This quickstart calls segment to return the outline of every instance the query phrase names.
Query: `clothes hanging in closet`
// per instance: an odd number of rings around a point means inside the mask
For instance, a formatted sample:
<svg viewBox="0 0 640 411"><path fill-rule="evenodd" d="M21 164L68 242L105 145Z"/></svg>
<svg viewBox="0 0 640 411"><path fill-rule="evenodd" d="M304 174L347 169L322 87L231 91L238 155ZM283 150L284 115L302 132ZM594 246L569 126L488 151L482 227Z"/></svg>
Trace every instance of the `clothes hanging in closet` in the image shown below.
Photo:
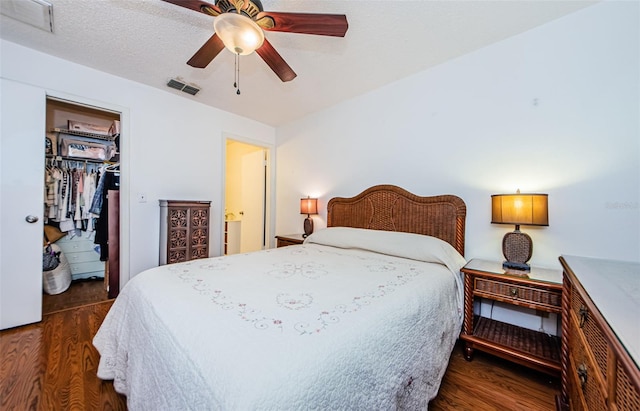
<svg viewBox="0 0 640 411"><path fill-rule="evenodd" d="M119 190L120 180L119 166L109 166L101 173L93 200L91 204L90 212L99 216L95 226L96 235L93 243L100 245L100 261L108 261L108 230L109 226L108 221L108 211L109 203L107 194L109 190Z"/></svg>
<svg viewBox="0 0 640 411"><path fill-rule="evenodd" d="M54 222L59 223L61 231L67 232L76 229L80 229L84 231L93 231L94 220L98 216L90 214L89 209L96 187L96 182L98 174L94 171L87 171L86 166L70 168L65 161L60 168L56 165L47 166L45 170L45 217L47 223Z"/></svg>

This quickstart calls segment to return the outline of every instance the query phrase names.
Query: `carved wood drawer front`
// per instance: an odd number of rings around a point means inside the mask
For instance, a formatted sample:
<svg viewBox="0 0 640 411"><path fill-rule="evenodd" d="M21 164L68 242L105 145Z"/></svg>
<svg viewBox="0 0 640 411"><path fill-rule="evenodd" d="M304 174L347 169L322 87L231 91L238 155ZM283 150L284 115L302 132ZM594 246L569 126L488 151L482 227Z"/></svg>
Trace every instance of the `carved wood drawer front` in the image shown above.
<svg viewBox="0 0 640 411"><path fill-rule="evenodd" d="M571 316L575 326L575 330L581 334L597 364L601 377L605 383L607 379L608 359L608 355L609 345L603 333L576 288L573 288L571 294Z"/></svg>
<svg viewBox="0 0 640 411"><path fill-rule="evenodd" d="M579 406L575 403L573 409L606 410L606 385L597 366L592 362L592 355L589 350L588 343L584 338L584 334L580 331L578 322L574 318L570 323L570 366L568 372L569 376L572 380L576 391L583 402L585 406Z"/></svg>
<svg viewBox="0 0 640 411"><path fill-rule="evenodd" d="M477 295L483 296L520 305L535 309L542 309L546 311L557 312L561 312L561 291L548 290L531 286L518 285L476 277L474 289Z"/></svg>
<svg viewBox="0 0 640 411"><path fill-rule="evenodd" d="M160 256L160 264L175 263L209 257L209 232L210 201L192 201L160 200L161 227L160 232L161 245Z"/></svg>

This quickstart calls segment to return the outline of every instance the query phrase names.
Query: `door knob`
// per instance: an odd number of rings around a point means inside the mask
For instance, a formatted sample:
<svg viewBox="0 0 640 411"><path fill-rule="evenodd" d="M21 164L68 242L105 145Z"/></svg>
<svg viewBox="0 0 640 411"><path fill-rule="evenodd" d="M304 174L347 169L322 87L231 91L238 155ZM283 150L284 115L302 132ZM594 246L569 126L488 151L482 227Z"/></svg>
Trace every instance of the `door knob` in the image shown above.
<svg viewBox="0 0 640 411"><path fill-rule="evenodd" d="M29 223L34 223L38 221L38 217L33 215L29 215L25 217L25 221L27 221Z"/></svg>

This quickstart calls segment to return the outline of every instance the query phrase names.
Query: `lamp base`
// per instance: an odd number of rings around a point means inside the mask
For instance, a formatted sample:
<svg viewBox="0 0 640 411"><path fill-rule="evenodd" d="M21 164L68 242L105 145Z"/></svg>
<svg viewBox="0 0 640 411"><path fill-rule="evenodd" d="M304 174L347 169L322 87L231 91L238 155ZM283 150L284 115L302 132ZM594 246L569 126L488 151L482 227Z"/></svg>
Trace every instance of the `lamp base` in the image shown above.
<svg viewBox="0 0 640 411"><path fill-rule="evenodd" d="M528 235L519 231L519 227L517 227L515 231L505 234L502 244L502 249L505 260L502 267L505 268L520 270L529 270L530 268L528 264L526 264L530 259L532 255L532 251L533 247L531 237Z"/></svg>
<svg viewBox="0 0 640 411"><path fill-rule="evenodd" d="M530 271L530 267L528 264L524 263L511 262L509 261L504 261L502 267L503 265L503 269L512 270L526 271Z"/></svg>
<svg viewBox="0 0 640 411"><path fill-rule="evenodd" d="M303 238L305 238L308 236L313 233L313 220L309 217L307 217L304 221L304 227L303 225L304 231Z"/></svg>

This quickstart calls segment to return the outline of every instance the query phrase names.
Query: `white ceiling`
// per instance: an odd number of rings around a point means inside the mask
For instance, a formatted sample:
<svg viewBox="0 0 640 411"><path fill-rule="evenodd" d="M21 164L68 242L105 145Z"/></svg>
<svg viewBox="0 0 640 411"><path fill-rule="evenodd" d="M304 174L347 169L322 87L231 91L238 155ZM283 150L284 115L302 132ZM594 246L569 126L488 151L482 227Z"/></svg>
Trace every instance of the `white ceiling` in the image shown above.
<svg viewBox="0 0 640 411"><path fill-rule="evenodd" d="M213 33L213 18L160 0L48 0L53 6L54 33L50 33L5 16L0 16L0 36L6 40L121 77L145 84L274 126L283 124L475 50L543 24L592 4L597 1L532 0L466 1L455 0L421 1L389 0L385 1L261 0L266 11L277 11L346 14L349 28L344 38L273 32L267 32L266 37L298 75L292 82L282 83L256 53L240 58L240 97L234 90L234 56L224 49L206 69L194 69L185 63ZM202 89L195 97L166 87L167 80L177 77Z"/></svg>

